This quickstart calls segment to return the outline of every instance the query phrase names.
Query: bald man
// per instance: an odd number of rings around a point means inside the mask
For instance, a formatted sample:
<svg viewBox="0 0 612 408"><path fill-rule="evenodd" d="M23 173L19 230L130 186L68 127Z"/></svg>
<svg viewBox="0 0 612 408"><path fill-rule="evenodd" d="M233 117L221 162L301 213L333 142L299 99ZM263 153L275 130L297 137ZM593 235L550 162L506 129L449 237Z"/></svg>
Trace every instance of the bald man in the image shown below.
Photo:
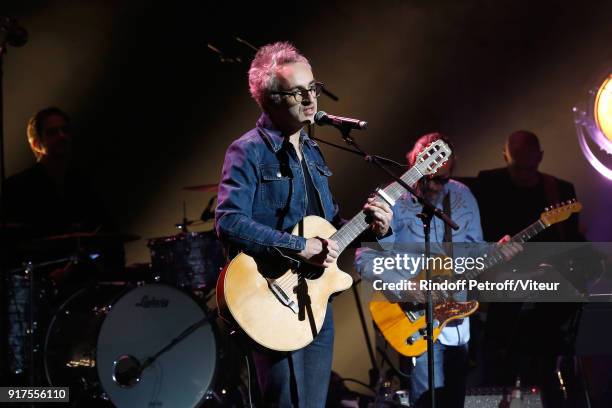
<svg viewBox="0 0 612 408"><path fill-rule="evenodd" d="M559 396L552 375L554 362L561 349L561 326L575 311L573 304L555 303L539 303L531 308L523 308L523 303L490 303L488 308L485 342L485 376L489 385L512 385L519 374L524 384L532 384L540 387L548 406L558 406ZM537 136L531 131L519 130L510 134L503 149L503 157L506 163L505 167L482 171L478 175L474 191L480 206L484 239L489 242L505 232L514 235L538 219L545 207L577 197L573 185L568 182L538 171L544 156ZM578 231L578 217L575 213L570 219L545 230L531 240L542 242L579 241L585 240ZM525 333L530 333L530 344L526 347L521 346L521 335ZM531 321L538 321L535 327Z"/></svg>
<svg viewBox="0 0 612 408"><path fill-rule="evenodd" d="M514 235L538 219L545 207L577 197L571 183L541 172L538 169L544 155L537 137L534 133L523 129L510 134L503 150L503 157L506 163L506 167L481 171L478 176L476 194L481 210L484 240L489 241L495 240L500 236L507 233ZM542 242L573 241L583 240L578 231L578 218L576 214L566 222L546 230L533 240Z"/></svg>

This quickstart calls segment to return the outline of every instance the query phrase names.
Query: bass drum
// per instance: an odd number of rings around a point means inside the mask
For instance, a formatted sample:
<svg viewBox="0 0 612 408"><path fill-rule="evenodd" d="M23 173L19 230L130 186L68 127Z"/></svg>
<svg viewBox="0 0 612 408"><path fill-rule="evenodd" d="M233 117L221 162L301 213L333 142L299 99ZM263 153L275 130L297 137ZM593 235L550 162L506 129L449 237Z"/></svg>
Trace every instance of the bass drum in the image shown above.
<svg viewBox="0 0 612 408"><path fill-rule="evenodd" d="M65 302L51 321L45 343L45 368L49 384L53 386L69 386L73 406L93 406L92 398L102 401L108 398L116 407L197 407L210 391L217 363L217 348L215 332L204 311L192 298L175 288L159 284L153 284L136 287L120 283L103 283L77 292ZM187 329L200 321L204 321L181 339L172 344ZM157 358L140 372L139 366L158 353Z"/></svg>

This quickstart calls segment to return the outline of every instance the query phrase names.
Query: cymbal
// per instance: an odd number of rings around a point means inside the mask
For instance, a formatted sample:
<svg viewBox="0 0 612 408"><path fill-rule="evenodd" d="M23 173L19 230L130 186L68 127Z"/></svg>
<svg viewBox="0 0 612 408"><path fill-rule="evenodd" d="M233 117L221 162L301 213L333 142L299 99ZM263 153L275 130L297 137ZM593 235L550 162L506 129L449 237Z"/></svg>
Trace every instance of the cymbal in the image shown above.
<svg viewBox="0 0 612 408"><path fill-rule="evenodd" d="M70 250L79 249L85 247L91 248L101 246L108 244L116 244L134 241L140 239L140 236L132 234L107 233L77 232L75 233L68 233L60 235L51 236L35 239L20 246L25 250L35 251L58 250Z"/></svg>
<svg viewBox="0 0 612 408"><path fill-rule="evenodd" d="M219 187L218 183L216 184L208 184L184 187L181 189L189 191L208 192L218 192L218 187Z"/></svg>
<svg viewBox="0 0 612 408"><path fill-rule="evenodd" d="M35 242L43 242L66 241L74 240L93 241L99 240L100 241L109 241L130 242L138 240L142 237L135 234L119 233L82 232L76 232L74 233L70 233L36 239Z"/></svg>

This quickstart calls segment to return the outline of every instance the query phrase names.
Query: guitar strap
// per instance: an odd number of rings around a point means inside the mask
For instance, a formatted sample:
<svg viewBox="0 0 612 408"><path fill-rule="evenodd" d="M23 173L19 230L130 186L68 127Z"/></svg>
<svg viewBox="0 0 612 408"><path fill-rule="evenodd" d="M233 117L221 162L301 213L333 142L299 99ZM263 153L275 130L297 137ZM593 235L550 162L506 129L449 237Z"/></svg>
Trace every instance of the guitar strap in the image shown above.
<svg viewBox="0 0 612 408"><path fill-rule="evenodd" d="M444 230L443 247L445 252L448 257L453 258L452 229L448 224L444 223ZM450 218L452 218L451 206L450 203L451 195L450 190L445 196L443 200L443 210L446 215ZM460 323L463 319L456 320L456 324Z"/></svg>
<svg viewBox="0 0 612 408"><path fill-rule="evenodd" d="M452 236L452 229L448 224L444 223L444 238L443 240L444 244L443 246L447 255L453 259ZM443 210L446 215L450 218L452 218L450 202L450 190L445 196L443 200Z"/></svg>

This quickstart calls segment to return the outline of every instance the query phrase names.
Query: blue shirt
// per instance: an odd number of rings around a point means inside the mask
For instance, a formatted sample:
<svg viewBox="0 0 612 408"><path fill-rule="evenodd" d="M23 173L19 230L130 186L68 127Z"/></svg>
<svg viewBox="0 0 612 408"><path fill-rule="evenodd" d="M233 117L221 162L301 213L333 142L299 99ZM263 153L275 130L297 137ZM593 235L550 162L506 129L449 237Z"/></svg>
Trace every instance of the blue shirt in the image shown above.
<svg viewBox="0 0 612 408"><path fill-rule="evenodd" d="M475 198L467 186L457 181L451 179L444 187L433 204L442 210L444 196L450 193L451 216L460 228L452 233L452 243L484 243L478 205ZM391 224L394 234L394 239L396 244L409 243L424 243L424 234L422 222L417 216L423 207L410 196L405 193L395 204L393 208L394 217ZM454 324L452 322L443 329L439 337L441 343L447 345L457 345L466 344L469 340L469 319L462 319L462 321ZM444 222L435 216L431 222L430 238L432 254L445 254L442 244L444 241ZM356 253L356 269L363 274L368 270L367 263L371 261L371 250L361 247ZM369 281L372 277L363 277Z"/></svg>

